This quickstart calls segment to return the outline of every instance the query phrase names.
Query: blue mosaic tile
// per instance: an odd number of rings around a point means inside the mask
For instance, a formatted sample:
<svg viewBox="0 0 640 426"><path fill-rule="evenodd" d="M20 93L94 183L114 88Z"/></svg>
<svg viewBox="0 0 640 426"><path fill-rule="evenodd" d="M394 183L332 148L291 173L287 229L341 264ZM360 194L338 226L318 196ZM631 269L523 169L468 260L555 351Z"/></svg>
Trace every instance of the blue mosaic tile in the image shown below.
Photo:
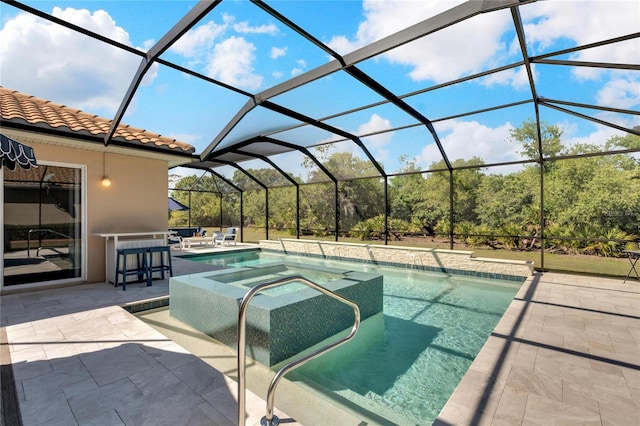
<svg viewBox="0 0 640 426"><path fill-rule="evenodd" d="M258 294L252 299L246 314L246 330L247 354L264 365L271 366L283 361L351 326L353 322L353 312L351 308L310 288L303 289L277 296ZM231 281L268 273L284 266L258 265L254 267L236 268L232 270L223 270L170 278L171 315L208 335L233 348L237 348L237 328L238 308L240 301L248 289L234 286ZM306 266L311 269L321 269L325 271L340 271L344 278L322 284L327 288L355 302L359 307L362 320L383 310L383 275L324 267L317 268Z"/></svg>

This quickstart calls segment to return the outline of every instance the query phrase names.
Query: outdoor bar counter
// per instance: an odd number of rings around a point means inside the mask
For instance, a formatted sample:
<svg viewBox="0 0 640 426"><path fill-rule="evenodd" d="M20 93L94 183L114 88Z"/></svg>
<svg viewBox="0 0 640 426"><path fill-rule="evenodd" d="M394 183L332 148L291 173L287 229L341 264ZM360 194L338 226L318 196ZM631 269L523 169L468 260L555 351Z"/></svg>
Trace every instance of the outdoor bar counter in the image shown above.
<svg viewBox="0 0 640 426"><path fill-rule="evenodd" d="M168 236L172 233L169 231L151 231L149 232L123 232L119 233L115 232L95 233L94 235L105 238L105 281L113 283L115 276L116 250L122 248L128 248L147 247L168 245Z"/></svg>

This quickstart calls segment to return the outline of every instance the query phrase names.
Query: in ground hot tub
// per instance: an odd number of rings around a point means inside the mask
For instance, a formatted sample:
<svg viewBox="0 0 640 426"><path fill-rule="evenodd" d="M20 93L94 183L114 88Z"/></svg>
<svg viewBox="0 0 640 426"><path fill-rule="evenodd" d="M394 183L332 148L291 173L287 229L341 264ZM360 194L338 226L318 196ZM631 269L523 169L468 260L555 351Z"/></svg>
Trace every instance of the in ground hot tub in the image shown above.
<svg viewBox="0 0 640 426"><path fill-rule="evenodd" d="M311 266L293 262L280 262L271 264L221 270L170 278L170 314L183 322L233 348L237 349L237 324L239 303L250 288L258 284L289 276L300 275L358 303L362 320L383 311L383 275L318 266ZM265 290L253 297L246 314L247 354L257 361L270 367L283 361L353 325L353 310L348 306L302 284L294 283Z"/></svg>

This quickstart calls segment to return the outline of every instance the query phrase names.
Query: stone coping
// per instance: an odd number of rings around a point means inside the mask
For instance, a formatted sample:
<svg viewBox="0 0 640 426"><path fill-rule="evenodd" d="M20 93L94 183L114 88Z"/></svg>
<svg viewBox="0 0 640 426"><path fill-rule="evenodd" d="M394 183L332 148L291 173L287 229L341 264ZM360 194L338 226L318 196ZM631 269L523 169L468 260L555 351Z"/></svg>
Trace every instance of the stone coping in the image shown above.
<svg viewBox="0 0 640 426"><path fill-rule="evenodd" d="M515 281L523 281L534 273L533 262L527 261L472 257L472 251L412 247L402 246L388 246L316 240L303 240L282 238L278 240L260 240L259 245L262 250L278 252L336 260L357 260L380 265L410 267L421 270L508 280Z"/></svg>

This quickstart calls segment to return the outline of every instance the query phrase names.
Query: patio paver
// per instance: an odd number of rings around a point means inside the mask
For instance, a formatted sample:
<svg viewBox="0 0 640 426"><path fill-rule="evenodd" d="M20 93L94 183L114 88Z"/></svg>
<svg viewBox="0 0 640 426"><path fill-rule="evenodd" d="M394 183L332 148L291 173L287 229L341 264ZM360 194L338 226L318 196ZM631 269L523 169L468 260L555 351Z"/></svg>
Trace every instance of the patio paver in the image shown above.
<svg viewBox="0 0 640 426"><path fill-rule="evenodd" d="M118 424L128 425L149 424L236 424L236 382L121 308L124 304L168 295L168 280L155 280L152 287L130 283L126 292L104 283L2 295L0 316L7 338L2 355L9 349L23 425ZM563 424L640 425L640 282L617 280L546 273L537 275L525 283L435 422L442 425L489 424L496 425ZM258 424L264 413L264 400L248 391L248 425ZM209 266L174 257L176 275L207 270ZM286 424L298 424L277 409L276 413ZM354 417L343 424L359 424L360 420ZM326 419L318 419L317 424L327 424Z"/></svg>
<svg viewBox="0 0 640 426"><path fill-rule="evenodd" d="M637 426L640 421L640 283L633 281L622 284L622 280L546 273L536 275L523 286L439 416L436 424L546 425L550 424L613 425Z"/></svg>
<svg viewBox="0 0 640 426"><path fill-rule="evenodd" d="M122 308L126 303L168 296L168 280L154 280L152 287L141 284L129 284L126 291L107 283L92 284L2 295L0 315L8 346L22 422L26 425L72 425L76 424L135 425L237 425L237 401L234 381L184 349ZM263 400L247 391L247 425L259 424L266 406ZM210 266L175 258L175 274L208 270ZM288 424L298 424L276 408L275 414Z"/></svg>

